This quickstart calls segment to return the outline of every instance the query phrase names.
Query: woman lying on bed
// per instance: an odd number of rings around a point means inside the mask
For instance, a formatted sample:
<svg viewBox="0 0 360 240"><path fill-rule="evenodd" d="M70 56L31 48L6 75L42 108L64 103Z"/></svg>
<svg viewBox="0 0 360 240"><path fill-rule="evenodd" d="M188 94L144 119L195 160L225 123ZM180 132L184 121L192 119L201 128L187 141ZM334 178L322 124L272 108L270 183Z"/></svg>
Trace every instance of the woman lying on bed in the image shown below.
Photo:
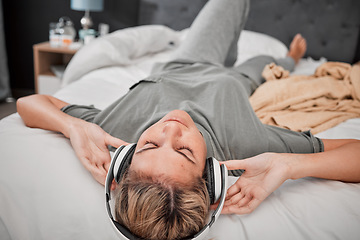
<svg viewBox="0 0 360 240"><path fill-rule="evenodd" d="M223 213L243 214L252 212L261 202L287 179L297 179L307 176L353 182L360 182L360 141L350 139L328 140L315 138L310 132L295 132L262 124L256 116L247 99L263 81L261 73L265 65L273 62L291 71L296 63L303 55L306 49L306 41L299 35L295 36L287 58L277 60L267 56L258 56L237 67L229 67L236 61L236 44L247 17L249 4L246 0L210 0L194 22L186 42L178 50L175 60L155 67L151 76L134 85L126 95L102 111L90 106L72 105L50 96L34 95L18 100L18 111L27 126L61 132L69 139L79 159L99 183L104 184L110 161L108 146L118 147L129 142L136 142L137 146L129 169L118 187L116 210L116 219L137 235L147 239L176 239L186 237L199 231L204 225L209 209L209 198L203 177L205 158L212 156L227 165L231 175L241 176L234 185L229 188Z"/></svg>

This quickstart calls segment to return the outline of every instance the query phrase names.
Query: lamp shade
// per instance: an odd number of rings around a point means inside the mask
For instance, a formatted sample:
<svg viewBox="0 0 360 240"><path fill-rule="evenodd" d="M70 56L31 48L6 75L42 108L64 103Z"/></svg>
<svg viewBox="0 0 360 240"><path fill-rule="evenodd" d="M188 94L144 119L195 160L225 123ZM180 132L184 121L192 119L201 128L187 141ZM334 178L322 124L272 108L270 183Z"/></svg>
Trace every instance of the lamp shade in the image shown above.
<svg viewBox="0 0 360 240"><path fill-rule="evenodd" d="M88 10L89 11L102 11L103 9L103 0L71 0L71 9L75 10L84 11Z"/></svg>

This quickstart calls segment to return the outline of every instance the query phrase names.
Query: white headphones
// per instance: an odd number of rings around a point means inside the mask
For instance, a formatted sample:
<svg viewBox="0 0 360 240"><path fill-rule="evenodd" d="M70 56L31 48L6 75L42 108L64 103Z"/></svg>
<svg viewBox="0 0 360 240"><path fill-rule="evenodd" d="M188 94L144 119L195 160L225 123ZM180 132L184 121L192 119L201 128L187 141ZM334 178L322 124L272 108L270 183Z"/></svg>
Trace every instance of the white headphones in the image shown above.
<svg viewBox="0 0 360 240"><path fill-rule="evenodd" d="M107 212L113 227L120 239L125 240L139 240L142 239L132 234L129 229L117 222L113 217L110 205L111 196L110 189L113 179L118 183L122 180L123 175L130 165L137 144L130 144L128 145L119 147L115 152L112 159L106 179L105 185L106 205ZM202 230L190 238L195 240L203 239L208 233L210 228L218 218L224 205L228 182L228 172L226 167L223 163L221 166L215 158L206 158L205 173L205 177L208 191L210 198L210 204L217 202L220 198L220 202L216 210L212 213L209 221L202 229Z"/></svg>

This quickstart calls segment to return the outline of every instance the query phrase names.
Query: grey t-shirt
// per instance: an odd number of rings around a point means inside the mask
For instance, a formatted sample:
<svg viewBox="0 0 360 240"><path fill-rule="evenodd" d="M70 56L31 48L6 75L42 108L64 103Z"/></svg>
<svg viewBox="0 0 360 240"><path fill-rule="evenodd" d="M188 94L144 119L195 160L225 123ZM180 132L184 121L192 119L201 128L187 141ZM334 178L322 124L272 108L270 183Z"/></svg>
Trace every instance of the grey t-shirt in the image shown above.
<svg viewBox="0 0 360 240"><path fill-rule="evenodd" d="M192 118L198 128L204 136L208 150L206 155L215 157L217 160L242 159L266 152L311 153L323 151L323 145L321 140L315 137L309 132L296 132L262 124L254 112L248 100L250 95L256 87L255 83L246 76L231 69L202 63L188 64L172 62L159 67L161 70L131 87L129 92L102 111L90 106L71 105L64 107L63 111L71 115L97 124L110 134L128 142L136 142L144 130L159 120L170 111L177 109L186 111ZM243 172L235 170L230 173L238 176Z"/></svg>

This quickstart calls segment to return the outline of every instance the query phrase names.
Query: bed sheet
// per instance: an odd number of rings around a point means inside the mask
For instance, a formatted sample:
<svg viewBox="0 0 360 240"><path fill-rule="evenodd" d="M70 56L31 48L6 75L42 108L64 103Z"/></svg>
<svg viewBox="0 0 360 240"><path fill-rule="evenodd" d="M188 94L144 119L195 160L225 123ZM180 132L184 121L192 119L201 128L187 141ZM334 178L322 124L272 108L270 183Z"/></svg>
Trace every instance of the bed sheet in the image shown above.
<svg viewBox="0 0 360 240"><path fill-rule="evenodd" d="M68 139L58 133L25 127L18 114L14 114L0 121L0 239L117 239L106 214L104 188L93 179L90 173L86 171L77 159ZM317 239L360 239L360 184L354 184L310 178L295 180L289 180L267 198L253 213L246 215L222 215L210 231L209 239ZM130 86L149 74L154 61L165 61L169 59L173 50L165 50L159 53L141 56L141 61L127 65L102 67L89 72L56 93L55 96L65 101L78 104L93 104L101 110L127 92ZM360 119L352 119L317 135L324 138L360 138ZM320 62L303 58L293 74L311 73ZM229 181L234 182L237 178L231 177Z"/></svg>

